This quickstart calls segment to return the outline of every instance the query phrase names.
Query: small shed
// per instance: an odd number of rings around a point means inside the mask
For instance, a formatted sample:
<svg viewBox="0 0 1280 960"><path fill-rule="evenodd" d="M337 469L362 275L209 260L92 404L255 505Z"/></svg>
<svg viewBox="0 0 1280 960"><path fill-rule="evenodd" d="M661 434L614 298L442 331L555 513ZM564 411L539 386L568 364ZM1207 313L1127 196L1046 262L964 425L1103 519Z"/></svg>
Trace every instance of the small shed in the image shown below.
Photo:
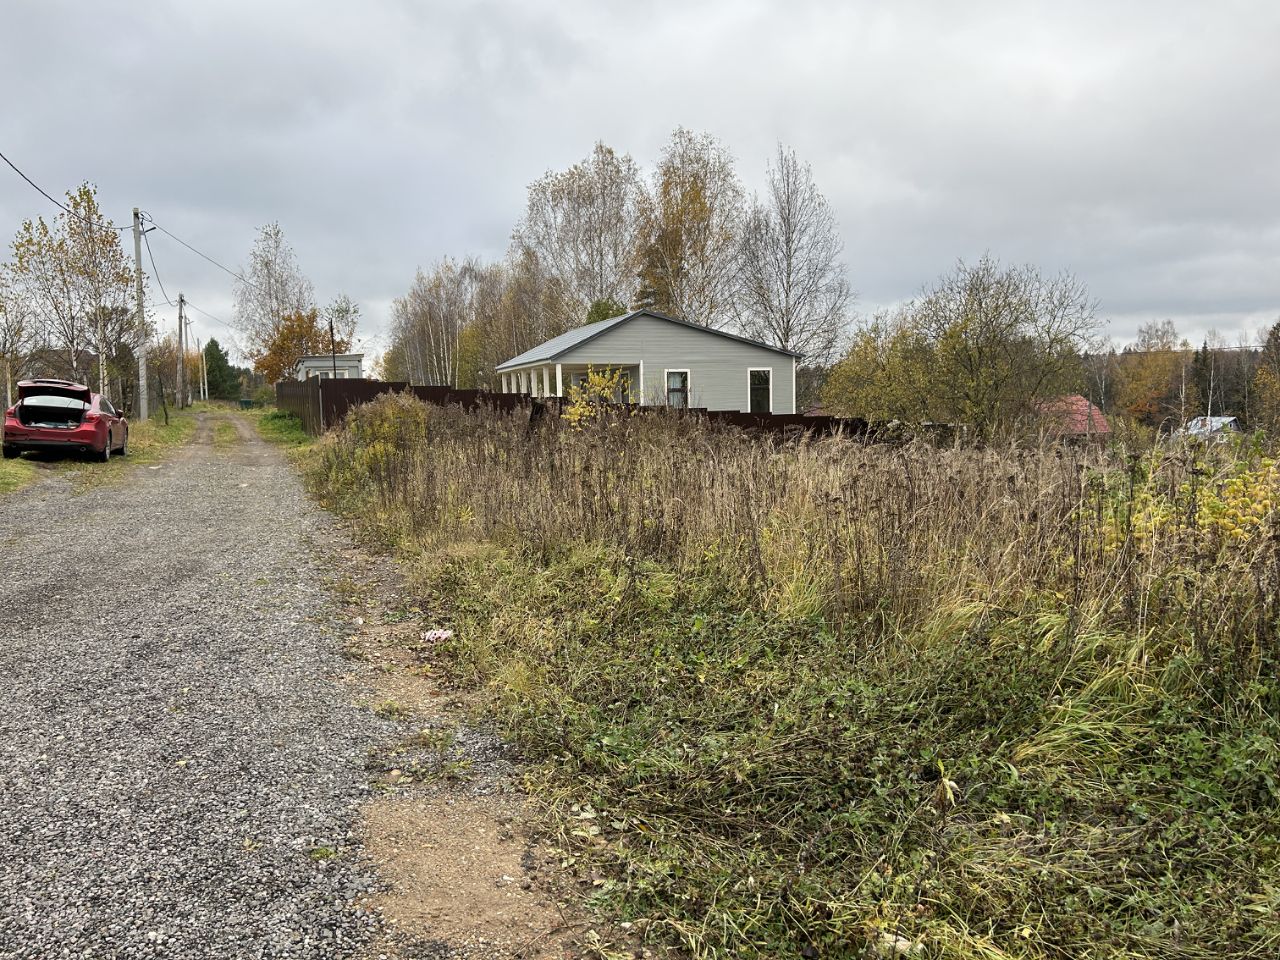
<svg viewBox="0 0 1280 960"><path fill-rule="evenodd" d="M327 354L302 356L294 369L294 379L301 381L314 377L321 378L358 379L363 377L362 366L364 354L360 353L352 354Z"/></svg>
<svg viewBox="0 0 1280 960"><path fill-rule="evenodd" d="M590 370L615 372L621 375L620 401L647 406L691 407L712 410L783 414L795 414L796 369L799 353L642 309L570 330L498 365L502 392L527 394L539 397L564 397L570 387L585 380Z"/></svg>
<svg viewBox="0 0 1280 960"><path fill-rule="evenodd" d="M1184 436L1196 439L1223 439L1239 430L1238 420L1234 417L1224 416L1202 416L1191 419L1180 432Z"/></svg>

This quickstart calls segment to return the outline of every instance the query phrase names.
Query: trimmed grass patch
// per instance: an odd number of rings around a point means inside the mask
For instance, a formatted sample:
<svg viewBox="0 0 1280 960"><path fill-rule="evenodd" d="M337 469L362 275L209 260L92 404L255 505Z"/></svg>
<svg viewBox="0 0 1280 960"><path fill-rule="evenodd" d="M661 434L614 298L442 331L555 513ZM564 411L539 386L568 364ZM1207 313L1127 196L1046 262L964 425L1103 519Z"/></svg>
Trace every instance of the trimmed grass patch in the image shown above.
<svg viewBox="0 0 1280 960"><path fill-rule="evenodd" d="M36 467L30 462L20 458L12 460L0 460L0 495L20 488L35 478L36 474Z"/></svg>

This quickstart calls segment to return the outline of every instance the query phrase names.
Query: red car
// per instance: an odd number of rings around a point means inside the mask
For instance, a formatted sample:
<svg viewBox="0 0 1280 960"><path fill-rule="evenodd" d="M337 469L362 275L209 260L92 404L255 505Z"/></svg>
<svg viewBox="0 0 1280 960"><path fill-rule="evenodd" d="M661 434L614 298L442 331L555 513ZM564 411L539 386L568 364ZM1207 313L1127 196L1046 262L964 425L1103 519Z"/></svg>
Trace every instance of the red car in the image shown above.
<svg viewBox="0 0 1280 960"><path fill-rule="evenodd" d="M13 459L28 450L59 450L70 452L91 453L104 462L115 452L126 455L128 440L128 422L102 395L92 393L87 386L59 379L33 379L18 382L18 402L5 412L2 449L4 459Z"/></svg>

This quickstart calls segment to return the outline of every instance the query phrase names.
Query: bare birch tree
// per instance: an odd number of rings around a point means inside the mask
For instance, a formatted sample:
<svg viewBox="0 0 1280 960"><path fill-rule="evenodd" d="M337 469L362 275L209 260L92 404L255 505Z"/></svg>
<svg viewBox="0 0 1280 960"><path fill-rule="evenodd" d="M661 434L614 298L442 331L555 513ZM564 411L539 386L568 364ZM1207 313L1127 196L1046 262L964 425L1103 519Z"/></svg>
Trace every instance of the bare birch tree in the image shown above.
<svg viewBox="0 0 1280 960"><path fill-rule="evenodd" d="M730 322L737 293L739 240L744 213L744 195L728 150L714 138L678 127L661 155L650 190L645 193L641 207L642 247L638 305L651 307L686 321L716 328Z"/></svg>
<svg viewBox="0 0 1280 960"><path fill-rule="evenodd" d="M234 325L243 338L244 349L250 359L255 360L269 351L280 330L285 317L314 309L314 291L311 283L303 274L279 224L272 222L260 228L247 264L241 273L245 281L235 281Z"/></svg>
<svg viewBox="0 0 1280 960"><path fill-rule="evenodd" d="M474 267L469 261L461 265L447 256L428 274L419 269L408 293L392 303L392 342L403 344L404 371L412 382L429 385L456 386L458 382L461 336L468 319L470 284Z"/></svg>
<svg viewBox="0 0 1280 960"><path fill-rule="evenodd" d="M629 155L619 155L602 142L597 142L591 154L565 171L549 172L529 186L526 211L512 235L519 253L534 257L544 273L555 279L563 295L561 324L566 328L583 323L590 305L599 300L630 301L638 268L639 204L642 191L639 168Z"/></svg>
<svg viewBox="0 0 1280 960"><path fill-rule="evenodd" d="M809 362L821 364L830 361L844 334L852 294L841 257L843 248L833 210L814 182L809 165L800 163L795 153L779 144L775 158L769 166L765 198L754 202L742 232L741 255L741 286L735 305L738 326L744 335L801 353Z"/></svg>

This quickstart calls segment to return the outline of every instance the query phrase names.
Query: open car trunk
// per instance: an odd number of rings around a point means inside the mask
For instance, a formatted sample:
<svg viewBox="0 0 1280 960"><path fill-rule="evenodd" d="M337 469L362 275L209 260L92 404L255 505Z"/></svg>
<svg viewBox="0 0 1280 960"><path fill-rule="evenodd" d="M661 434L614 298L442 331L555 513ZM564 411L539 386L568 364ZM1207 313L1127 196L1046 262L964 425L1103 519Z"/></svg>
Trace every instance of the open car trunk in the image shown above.
<svg viewBox="0 0 1280 960"><path fill-rule="evenodd" d="M89 408L89 403L76 397L61 395L36 395L25 396L20 402L17 409L18 421L27 427L49 429L73 429L79 426Z"/></svg>

